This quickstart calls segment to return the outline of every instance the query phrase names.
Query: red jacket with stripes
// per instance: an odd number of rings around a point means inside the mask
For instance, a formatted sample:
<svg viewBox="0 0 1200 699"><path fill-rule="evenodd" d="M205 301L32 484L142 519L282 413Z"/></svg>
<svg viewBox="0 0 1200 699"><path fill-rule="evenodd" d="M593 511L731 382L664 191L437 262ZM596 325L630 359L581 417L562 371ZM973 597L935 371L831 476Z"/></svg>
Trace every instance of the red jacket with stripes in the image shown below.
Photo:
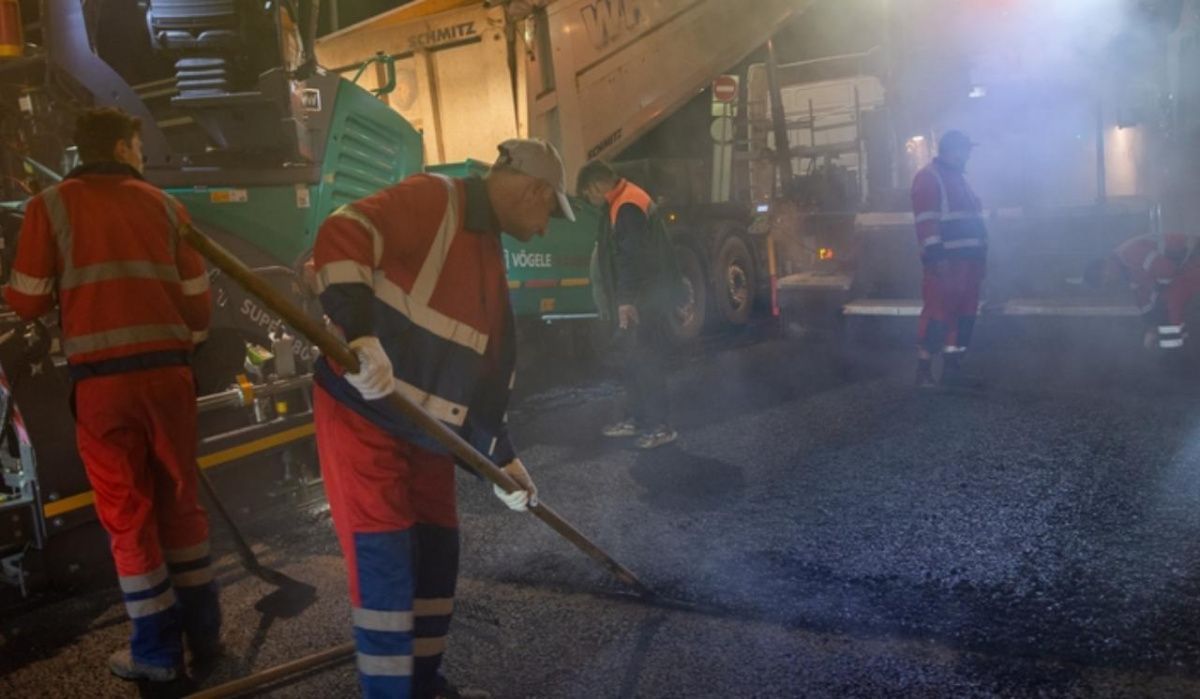
<svg viewBox="0 0 1200 699"><path fill-rule="evenodd" d="M1114 263L1123 269L1128 282L1135 289L1152 289L1170 284L1178 271L1178 264L1175 260L1185 257L1188 250L1188 241L1185 236L1172 234L1162 236L1147 234L1130 239L1118 246L1114 252Z"/></svg>
<svg viewBox="0 0 1200 699"><path fill-rule="evenodd" d="M950 258L985 259L987 249L987 234L983 219L981 202L967 182L963 172L936 159L916 174L912 183L911 196L918 243L921 247L923 260L927 262Z"/></svg>
<svg viewBox="0 0 1200 699"><path fill-rule="evenodd" d="M211 311L209 282L202 257L181 241L178 226L189 217L181 203L142 179L133 168L113 162L84 166L29 201L4 297L12 309L24 319L31 320L52 310L57 296L64 353L71 364L88 363L159 351L188 350L206 337Z"/></svg>
<svg viewBox="0 0 1200 699"><path fill-rule="evenodd" d="M515 338L502 245L482 179L453 180L433 175L418 175L337 210L320 227L313 253L323 309L349 340L363 335L378 335L391 361L399 390L502 466L515 457L504 422L515 368ZM315 377L323 389L389 433L434 451L445 450L383 401L367 401L342 378L340 369L321 359Z"/></svg>

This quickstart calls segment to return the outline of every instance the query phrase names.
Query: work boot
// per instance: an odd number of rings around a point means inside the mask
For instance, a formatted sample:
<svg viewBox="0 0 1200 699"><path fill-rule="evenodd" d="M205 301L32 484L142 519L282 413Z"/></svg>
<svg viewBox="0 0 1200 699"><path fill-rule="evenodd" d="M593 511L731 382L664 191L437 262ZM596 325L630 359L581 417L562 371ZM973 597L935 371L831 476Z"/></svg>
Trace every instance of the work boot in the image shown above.
<svg viewBox="0 0 1200 699"><path fill-rule="evenodd" d="M224 655L224 647L219 639L194 640L190 637L187 637L187 646L194 664L209 664L215 662Z"/></svg>
<svg viewBox="0 0 1200 699"><path fill-rule="evenodd" d="M603 428L602 433L605 437L616 438L637 436L638 430L635 422L630 419L626 419L607 426Z"/></svg>
<svg viewBox="0 0 1200 699"><path fill-rule="evenodd" d="M635 445L638 449L647 450L656 448L674 442L678 437L678 433L667 425L663 424L651 431L643 434L635 441Z"/></svg>
<svg viewBox="0 0 1200 699"><path fill-rule="evenodd" d="M172 682L178 677L178 670L173 667L163 667L143 664L133 660L130 649L123 649L115 652L108 658L108 665L111 672L116 676L125 680L163 683Z"/></svg>

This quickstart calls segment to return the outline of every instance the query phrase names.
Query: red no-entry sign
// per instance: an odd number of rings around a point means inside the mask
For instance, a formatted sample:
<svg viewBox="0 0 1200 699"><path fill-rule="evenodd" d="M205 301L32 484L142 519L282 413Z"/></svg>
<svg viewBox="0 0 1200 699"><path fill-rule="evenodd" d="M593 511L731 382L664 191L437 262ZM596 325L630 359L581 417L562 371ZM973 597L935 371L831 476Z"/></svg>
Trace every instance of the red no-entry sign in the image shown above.
<svg viewBox="0 0 1200 699"><path fill-rule="evenodd" d="M721 75L713 81L712 88L714 101L726 103L730 103L736 101L738 94L738 82L736 77L731 75Z"/></svg>

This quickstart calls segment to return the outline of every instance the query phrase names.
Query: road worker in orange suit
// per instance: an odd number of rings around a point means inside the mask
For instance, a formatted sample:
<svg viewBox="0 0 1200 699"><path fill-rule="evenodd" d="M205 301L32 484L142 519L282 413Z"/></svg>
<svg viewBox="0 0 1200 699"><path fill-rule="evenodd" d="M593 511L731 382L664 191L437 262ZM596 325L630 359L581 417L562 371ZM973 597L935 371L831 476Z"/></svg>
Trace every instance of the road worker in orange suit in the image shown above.
<svg viewBox="0 0 1200 699"><path fill-rule="evenodd" d="M1188 303L1200 293L1200 256L1196 255L1199 239L1177 233L1147 234L1124 241L1107 259L1091 264L1084 276L1090 286L1123 284L1131 290L1146 327L1144 341L1145 347L1171 351L1182 349L1185 337L1184 326Z"/></svg>
<svg viewBox="0 0 1200 699"><path fill-rule="evenodd" d="M208 278L202 258L181 241L179 226L189 218L181 203L142 179L140 122L115 108L87 110L77 121L75 141L84 164L28 202L5 299L14 311L28 321L52 311L57 296L62 345L72 380L77 445L95 496L96 511L109 536L124 602L133 627L130 645L109 658L110 671L127 680L173 681L183 665L185 641L196 658L217 652L220 617L217 592L210 563L208 518L197 499L195 388L189 357L195 345L206 337L211 310Z"/></svg>
<svg viewBox="0 0 1200 699"><path fill-rule="evenodd" d="M981 287L985 275L988 244L981 203L965 179L965 168L974 145L964 133L952 129L939 140L938 154L934 161L917 173L912 184L911 197L924 272L922 287L923 307L919 319L917 385L921 387L935 386L931 360L938 352L943 355L943 383L951 385L976 385L978 380L965 375L962 364L974 333Z"/></svg>
<svg viewBox="0 0 1200 699"><path fill-rule="evenodd" d="M499 146L499 157L486 176L457 179L422 173L335 211L321 226L313 257L322 306L359 358L360 371L350 375L323 358L316 367L315 411L318 449L332 516L348 570L359 677L365 697L417 697L466 696L449 687L439 671L454 603L459 547L453 459L439 444L385 404L384 397L398 391L453 429L525 488L510 494L495 490L508 507L522 511L538 493L510 441L506 424L507 405L514 380L515 336L500 233L504 232L523 242L545 233L551 215L574 219L565 191L563 164L553 146L537 140L509 140Z"/></svg>

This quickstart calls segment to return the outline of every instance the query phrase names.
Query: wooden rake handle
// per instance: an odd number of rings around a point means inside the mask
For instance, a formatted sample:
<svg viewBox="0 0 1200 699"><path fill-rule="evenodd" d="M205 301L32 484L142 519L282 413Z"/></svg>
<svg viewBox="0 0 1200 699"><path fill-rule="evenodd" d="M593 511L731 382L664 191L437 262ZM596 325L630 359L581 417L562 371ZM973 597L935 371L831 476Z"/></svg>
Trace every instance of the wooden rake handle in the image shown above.
<svg viewBox="0 0 1200 699"><path fill-rule="evenodd" d="M274 311L292 328L318 347L322 353L352 373L358 371L359 363L356 354L320 322L304 312L220 245L186 222L180 229L184 240L215 266ZM473 471L508 493L523 489L520 485L452 430L400 393L394 392L387 398L389 406L413 422ZM605 568L622 582L644 596L653 597L654 593L633 574L544 503L529 506L528 511Z"/></svg>

